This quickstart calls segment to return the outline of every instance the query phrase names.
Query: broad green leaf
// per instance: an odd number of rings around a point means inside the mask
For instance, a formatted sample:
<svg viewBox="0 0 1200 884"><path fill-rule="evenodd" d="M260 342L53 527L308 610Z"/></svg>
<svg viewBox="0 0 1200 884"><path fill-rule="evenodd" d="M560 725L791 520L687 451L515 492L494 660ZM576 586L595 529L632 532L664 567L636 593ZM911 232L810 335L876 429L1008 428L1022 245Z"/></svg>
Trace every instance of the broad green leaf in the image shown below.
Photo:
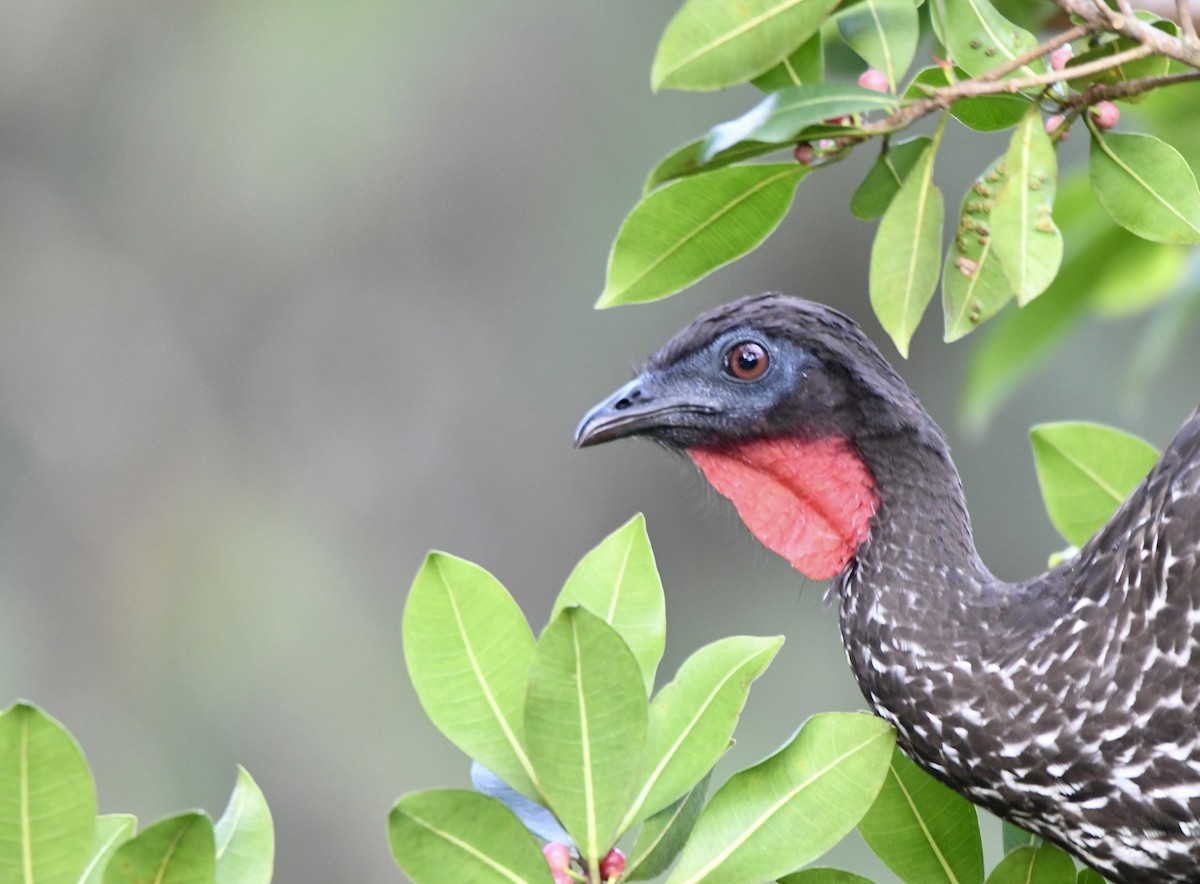
<svg viewBox="0 0 1200 884"><path fill-rule="evenodd" d="M977 812L971 803L921 770L896 747L888 774L874 804L858 824L860 834L875 853L904 881L947 882L954 884L980 884L984 877L984 860Z"/></svg>
<svg viewBox="0 0 1200 884"><path fill-rule="evenodd" d="M1000 14L988 0L959 0L955 2L936 3L931 5L931 13L939 23L943 41L953 61L973 77L979 76L1004 63L1015 59L1037 45L1037 39L1033 34L1017 26ZM1041 69L1041 62L1017 68L1016 75L1027 76L1037 73L1036 68Z"/></svg>
<svg viewBox="0 0 1200 884"><path fill-rule="evenodd" d="M705 172L782 150L781 145L752 142L740 143L705 160L704 155L707 136L685 144L661 160L649 173L643 189L644 196L671 180Z"/></svg>
<svg viewBox="0 0 1200 884"><path fill-rule="evenodd" d="M1009 853L1021 847L1039 847L1043 840L1038 836L1008 821L1002 821L1002 847L1005 854Z"/></svg>
<svg viewBox="0 0 1200 884"><path fill-rule="evenodd" d="M771 92L790 86L822 82L824 78L824 50L822 34L819 30L797 49L778 64L753 80L753 84L764 92Z"/></svg>
<svg viewBox="0 0 1200 884"><path fill-rule="evenodd" d="M209 884L215 880L216 866L214 834L211 820L203 812L193 811L161 820L121 845L109 861L103 877L104 884Z"/></svg>
<svg viewBox="0 0 1200 884"><path fill-rule="evenodd" d="M818 31L826 16L836 7L838 0L744 0L736 4L723 0L687 0L668 25L658 47L651 74L653 89L715 90L748 81L772 68Z"/></svg>
<svg viewBox="0 0 1200 884"><path fill-rule="evenodd" d="M865 111L894 108L897 104L897 96L875 92L853 84L837 83L815 83L781 89L769 94L748 112L739 117L716 126L710 131L705 149L705 158L712 157L742 142L791 143L807 128L829 119Z"/></svg>
<svg viewBox="0 0 1200 884"><path fill-rule="evenodd" d="M415 884L442 884L449 881L507 884L551 884L552 879L549 867L536 841L511 812L495 799L466 790L445 789L411 793L400 798L389 815L389 842L396 862Z"/></svg>
<svg viewBox="0 0 1200 884"><path fill-rule="evenodd" d="M431 720L455 745L493 771L521 793L536 795L532 767L522 744L523 706L535 638L515 601L493 576L474 564L446 553L431 553L416 576L406 604L403 622L403 641L406 664L419 700Z"/></svg>
<svg viewBox="0 0 1200 884"><path fill-rule="evenodd" d="M618 826L628 810L646 740L648 711L641 670L628 647L614 629L584 608L563 609L542 634L531 666L525 716L526 738L546 802L569 833L589 865L597 865L620 834Z"/></svg>
<svg viewBox="0 0 1200 884"><path fill-rule="evenodd" d="M272 879L275 841L272 818L265 797L249 773L239 765L236 785L226 809L214 828L217 864L217 884L268 884Z"/></svg>
<svg viewBox="0 0 1200 884"><path fill-rule="evenodd" d="M1200 195L1194 174L1186 161L1173 147L1149 135L1106 133L1093 130L1089 170L1091 184L1095 195L1114 221L1134 234L1149 240L1166 243L1200 243Z"/></svg>
<svg viewBox="0 0 1200 884"><path fill-rule="evenodd" d="M674 181L643 198L624 221L609 258L606 287L596 304L597 308L655 300L673 294L758 246L783 220L799 182L810 167L794 164L736 165Z"/></svg>
<svg viewBox="0 0 1200 884"><path fill-rule="evenodd" d="M711 774L711 770L682 797L672 804L647 819L641 826L627 865L627 880L644 880L657 877L668 869L685 845L704 806Z"/></svg>
<svg viewBox="0 0 1200 884"><path fill-rule="evenodd" d="M650 707L645 757L641 768L644 784L635 797L624 824L629 825L658 811L675 801L716 764L727 748L752 683L763 673L784 642L782 637L765 638L738 636L717 641L703 647L684 662L675 678L656 695Z"/></svg>
<svg viewBox="0 0 1200 884"><path fill-rule="evenodd" d="M79 745L61 724L31 704L16 703L0 716L0 881L25 882L76 882L86 863L93 840L97 809L93 778Z"/></svg>
<svg viewBox="0 0 1200 884"><path fill-rule="evenodd" d="M1036 425L1030 432L1039 482L1047 511L1054 525L1069 542L1080 547L1102 526L1143 478L1158 459L1158 452L1143 440L1110 427L1084 422L1064 422Z"/></svg>
<svg viewBox="0 0 1200 884"><path fill-rule="evenodd" d="M568 578L554 605L551 619L566 607L577 605L584 607L613 627L625 642L641 667L647 695L653 690L655 674L665 646L665 601L661 582L646 529L644 516L639 514L604 540L581 560Z"/></svg>
<svg viewBox="0 0 1200 884"><path fill-rule="evenodd" d="M1107 884L1104 878L1097 872L1091 869L1082 869L1078 874L1076 880L1076 884Z"/></svg>
<svg viewBox="0 0 1200 884"><path fill-rule="evenodd" d="M829 868L811 868L790 874L778 879L778 884L873 884L869 879L848 871Z"/></svg>
<svg viewBox="0 0 1200 884"><path fill-rule="evenodd" d="M137 824L135 816L128 814L109 814L97 817L94 836L87 863L78 878L79 884L101 884L106 866L112 856L120 846L134 836Z"/></svg>
<svg viewBox="0 0 1200 884"><path fill-rule="evenodd" d="M936 142L921 155L883 216L872 247L869 282L871 303L877 316L902 356L906 358L910 341L935 290L941 266L941 240L944 211L942 194L933 182L932 173Z"/></svg>
<svg viewBox="0 0 1200 884"><path fill-rule="evenodd" d="M915 54L919 33L919 18L917 8L911 0L863 0L838 15L837 24L842 38L870 67L880 70L886 75L891 90L895 91L899 82L909 67Z"/></svg>
<svg viewBox="0 0 1200 884"><path fill-rule="evenodd" d="M1000 311L1012 299L1013 291L996 258L991 215L995 193L1004 183L1004 163L1002 157L992 163L976 180L963 199L954 239L948 250L942 281L945 328L944 339L948 342L960 339Z"/></svg>
<svg viewBox="0 0 1200 884"><path fill-rule="evenodd" d="M714 796L700 817L668 884L694 884L703 880L725 884L755 884L781 876L816 859L851 830L872 803L886 775L894 745L894 731L885 721L865 714L832 714L815 715L803 726L790 743L770 758L733 776Z"/></svg>
<svg viewBox="0 0 1200 884"><path fill-rule="evenodd" d="M1019 94L1002 93L956 100L948 109L951 115L969 128L978 131L995 131L1009 128L1019 123L1032 106L1032 100ZM945 69L938 66L931 66L920 71L913 79L904 94L905 98L917 99L927 97L930 90L950 86ZM956 69L957 80L964 80L969 77L964 70Z"/></svg>
<svg viewBox="0 0 1200 884"><path fill-rule="evenodd" d="M1022 847L1008 854L993 870L986 880L988 884L1076 884L1076 867L1068 854L1051 845L1044 845L1040 847Z"/></svg>
<svg viewBox="0 0 1200 884"><path fill-rule="evenodd" d="M1128 61L1083 77L1075 78L1070 81L1073 87L1081 91L1089 85L1099 83L1110 85L1129 80L1162 76L1168 73L1170 66L1170 58L1159 55L1153 55ZM1078 67L1109 59L1139 45L1128 38L1120 37L1104 41L1099 45L1085 51L1069 60L1066 68L1067 72ZM1177 30L1175 23L1155 17L1154 26L1170 33ZM1148 97L1144 94L1120 99L1132 103L1137 103Z"/></svg>
<svg viewBox="0 0 1200 884"><path fill-rule="evenodd" d="M1057 274L1063 256L1063 238L1052 217L1057 180L1057 160L1054 145L1044 127L1040 112L1035 110L1026 116L1014 133L1004 160L1005 180L996 193L990 225L995 256L1015 292L1019 304L1023 306L1045 291Z"/></svg>
<svg viewBox="0 0 1200 884"><path fill-rule="evenodd" d="M919 136L908 141L887 145L881 151L876 161L851 198L850 209L855 216L863 220L870 220L882 216L899 190L902 183L932 141L928 136Z"/></svg>

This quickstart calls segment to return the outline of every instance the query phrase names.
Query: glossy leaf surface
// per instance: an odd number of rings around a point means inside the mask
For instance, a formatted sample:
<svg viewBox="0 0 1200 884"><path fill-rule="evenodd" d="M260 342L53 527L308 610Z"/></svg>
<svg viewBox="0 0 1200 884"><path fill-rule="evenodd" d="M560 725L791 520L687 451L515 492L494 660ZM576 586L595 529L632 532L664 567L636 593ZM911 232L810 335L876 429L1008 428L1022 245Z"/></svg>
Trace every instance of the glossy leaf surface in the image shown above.
<svg viewBox="0 0 1200 884"><path fill-rule="evenodd" d="M932 141L926 136L919 136L911 140L890 145L887 150L882 150L872 167L852 196L850 206L851 212L860 219L869 220L882 216L899 190L904 180Z"/></svg>
<svg viewBox="0 0 1200 884"><path fill-rule="evenodd" d="M465 790L434 790L408 794L400 799L391 812L388 823L390 845L396 862L415 884L442 884L447 881L478 882L485 884L550 884L552 879L549 867L535 839L503 805L489 797Z"/></svg>
<svg viewBox="0 0 1200 884"><path fill-rule="evenodd" d="M647 819L641 826L627 866L629 880L644 880L657 877L668 869L686 843L705 804L711 772L677 801Z"/></svg>
<svg viewBox="0 0 1200 884"><path fill-rule="evenodd" d="M1030 432L1039 481L1048 513L1055 526L1070 543L1080 547L1106 522L1158 459L1158 451L1139 438L1107 426L1081 422L1063 422L1037 425Z"/></svg>
<svg viewBox="0 0 1200 884"><path fill-rule="evenodd" d="M758 246L781 222L808 167L794 164L737 165L673 181L644 197L625 220L610 253L606 287L595 306L601 308L662 298L677 292Z"/></svg>
<svg viewBox="0 0 1200 884"><path fill-rule="evenodd" d="M403 622L403 640L406 664L420 702L433 723L464 752L482 763L520 791L533 796L532 769L522 744L523 708L529 667L534 647L534 636L519 607L499 581L479 566L445 553L431 553L416 576L406 604Z"/></svg>
<svg viewBox="0 0 1200 884"><path fill-rule="evenodd" d="M272 817L264 795L248 772L239 765L236 784L226 809L214 827L216 846L218 884L268 884L272 878L274 862L275 838Z"/></svg>
<svg viewBox="0 0 1200 884"><path fill-rule="evenodd" d="M581 854L594 866L604 857L619 833L618 826L628 810L645 746L648 710L641 669L615 629L585 609L576 607L563 609L541 635L530 671L528 698L525 713L526 738L546 802L574 840Z"/></svg>
<svg viewBox="0 0 1200 884"><path fill-rule="evenodd" d="M216 874L215 842L212 822L203 812L189 812L170 817L154 824L120 846L109 861L103 878L104 884L211 884Z"/></svg>
<svg viewBox="0 0 1200 884"><path fill-rule="evenodd" d="M1186 161L1173 147L1149 135L1093 132L1089 166L1090 181L1096 197L1115 222L1136 235L1153 241L1167 243L1200 243L1200 195L1194 174Z"/></svg>
<svg viewBox="0 0 1200 884"><path fill-rule="evenodd" d="M97 817L95 832L87 863L78 879L79 884L101 884L106 866L112 856L120 846L135 835L137 824L136 817L129 814L109 814Z"/></svg>
<svg viewBox="0 0 1200 884"><path fill-rule="evenodd" d="M583 606L610 625L623 639L641 668L647 694L652 691L656 670L665 645L665 601L661 582L646 529L644 517L639 514L609 536L581 560L568 578L554 605L551 620L564 608L575 605Z"/></svg>
<svg viewBox="0 0 1200 884"><path fill-rule="evenodd" d="M88 859L94 835L97 805L92 775L78 744L61 724L31 704L17 703L0 715L0 881L29 882L70 882L74 884Z"/></svg>
<svg viewBox="0 0 1200 884"><path fill-rule="evenodd" d="M853 828L872 803L886 775L894 744L894 730L883 720L864 714L823 714L809 719L789 744L768 759L733 776L712 798L703 812L678 863L668 880L669 884L694 884L703 880L726 884L756 884L779 877L817 858Z"/></svg>
<svg viewBox="0 0 1200 884"><path fill-rule="evenodd" d="M987 884L1076 884L1076 870L1070 856L1056 847L1047 844L1039 847L1021 847L1006 855L986 879Z"/></svg>
<svg viewBox="0 0 1200 884"><path fill-rule="evenodd" d="M1012 298L1013 290L996 257L991 214L995 192L1004 184L1002 157L990 165L976 180L964 197L954 238L948 250L942 281L945 328L944 339L948 342L960 339L1000 311Z"/></svg>
<svg viewBox="0 0 1200 884"><path fill-rule="evenodd" d="M980 884L984 877L984 859L977 812L970 802L924 772L896 747L885 782L875 802L858 825L859 832L874 852L904 881L945 882L952 884Z"/></svg>
<svg viewBox="0 0 1200 884"><path fill-rule="evenodd" d="M862 0L848 8L837 17L838 29L844 41L871 67L881 71L886 75L890 89L894 91L910 65L915 54L919 35L919 19L917 7L911 0Z"/></svg>
<svg viewBox="0 0 1200 884"><path fill-rule="evenodd" d="M651 74L653 89L714 90L746 82L772 68L818 31L829 12L836 7L838 0L746 0L731 4L724 0L687 0L668 25L658 47Z"/></svg>

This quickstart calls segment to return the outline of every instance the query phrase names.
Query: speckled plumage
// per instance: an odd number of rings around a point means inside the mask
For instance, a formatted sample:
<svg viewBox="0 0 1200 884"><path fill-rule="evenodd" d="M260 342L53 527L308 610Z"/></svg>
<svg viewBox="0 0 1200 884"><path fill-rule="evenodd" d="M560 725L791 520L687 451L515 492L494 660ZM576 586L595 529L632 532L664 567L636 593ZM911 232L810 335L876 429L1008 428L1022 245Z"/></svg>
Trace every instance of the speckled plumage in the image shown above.
<svg viewBox="0 0 1200 884"><path fill-rule="evenodd" d="M835 310L771 293L733 303L702 316L652 357L641 377L591 413L579 430L586 443L634 433L648 435L673 447L734 446L747 439L786 433L849 438L874 476L881 504L855 556L833 582L846 656L870 706L897 726L899 744L920 765L982 806L1060 845L1115 881L1200 881L1200 413L1193 413L1150 473L1106 526L1073 559L1034 579L1013 585L994 578L976 554L962 488L944 436L909 389L855 324ZM770 399L748 387L726 389L702 373L728 343L748 334L766 343L780 360L799 360L804 367L779 375ZM627 409L632 401L649 416L620 415L620 428L597 433L605 415ZM650 420L649 400L670 399L669 417ZM700 389L690 411L680 389Z"/></svg>

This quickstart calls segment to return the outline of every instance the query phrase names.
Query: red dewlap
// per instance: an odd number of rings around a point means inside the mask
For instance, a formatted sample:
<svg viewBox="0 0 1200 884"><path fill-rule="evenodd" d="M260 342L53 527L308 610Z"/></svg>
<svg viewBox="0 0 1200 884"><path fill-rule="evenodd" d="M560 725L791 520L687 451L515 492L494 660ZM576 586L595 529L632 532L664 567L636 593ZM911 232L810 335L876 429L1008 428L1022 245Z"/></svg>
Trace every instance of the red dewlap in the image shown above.
<svg viewBox="0 0 1200 884"><path fill-rule="evenodd" d="M874 478L848 439L835 437L809 441L794 437L779 437L752 441L725 448L691 448L687 453L716 490L731 501L745 524L760 542L789 561L797 570L813 579L828 579L842 571L866 536L878 503Z"/></svg>

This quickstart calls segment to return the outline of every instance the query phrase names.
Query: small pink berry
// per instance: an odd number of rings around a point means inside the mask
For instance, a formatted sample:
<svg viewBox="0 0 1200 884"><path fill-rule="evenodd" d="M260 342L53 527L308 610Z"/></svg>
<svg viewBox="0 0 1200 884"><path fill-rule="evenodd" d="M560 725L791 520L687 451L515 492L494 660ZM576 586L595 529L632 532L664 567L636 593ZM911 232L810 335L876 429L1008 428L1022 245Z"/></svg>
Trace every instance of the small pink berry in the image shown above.
<svg viewBox="0 0 1200 884"><path fill-rule="evenodd" d="M565 844L556 842L549 842L543 848L543 854L551 870L555 873L556 879L559 872L564 872L569 868L571 861L571 855L569 847Z"/></svg>
<svg viewBox="0 0 1200 884"><path fill-rule="evenodd" d="M1065 69L1069 61L1073 56L1073 50L1070 44L1065 44L1052 52L1050 55L1050 63L1053 70L1057 71L1061 71Z"/></svg>
<svg viewBox="0 0 1200 884"><path fill-rule="evenodd" d="M1120 110L1113 102L1105 100L1097 103L1090 110L1093 120L1098 128L1107 130L1113 128L1119 120L1120 116Z"/></svg>
<svg viewBox="0 0 1200 884"><path fill-rule="evenodd" d="M873 68L869 68L860 75L858 79L858 85L862 87L873 91L885 93L889 91L889 85L887 77L883 72Z"/></svg>
<svg viewBox="0 0 1200 884"><path fill-rule="evenodd" d="M825 120L823 123L834 126L847 126L852 125L853 121L851 115L844 115L842 116L832 117Z"/></svg>
<svg viewBox="0 0 1200 884"><path fill-rule="evenodd" d="M624 871L626 867L626 856L620 849L612 848L602 861L600 865L600 870L602 881L609 881L616 880Z"/></svg>
<svg viewBox="0 0 1200 884"><path fill-rule="evenodd" d="M1065 115L1057 114L1046 119L1045 124L1045 131L1049 134L1054 134L1065 122ZM1062 134L1059 138L1060 141L1065 141L1069 135L1069 130L1064 130Z"/></svg>
<svg viewBox="0 0 1200 884"><path fill-rule="evenodd" d="M810 165L813 161L815 157L815 152L811 144L807 142L803 142L798 144L794 151L794 156L797 162L804 165Z"/></svg>
<svg viewBox="0 0 1200 884"><path fill-rule="evenodd" d="M824 139L820 139L817 143L817 148L823 151L829 151L833 150L837 147L835 139L826 138Z"/></svg>
<svg viewBox="0 0 1200 884"><path fill-rule="evenodd" d="M554 884L575 884L575 880L569 872L565 870L553 871L553 878Z"/></svg>

